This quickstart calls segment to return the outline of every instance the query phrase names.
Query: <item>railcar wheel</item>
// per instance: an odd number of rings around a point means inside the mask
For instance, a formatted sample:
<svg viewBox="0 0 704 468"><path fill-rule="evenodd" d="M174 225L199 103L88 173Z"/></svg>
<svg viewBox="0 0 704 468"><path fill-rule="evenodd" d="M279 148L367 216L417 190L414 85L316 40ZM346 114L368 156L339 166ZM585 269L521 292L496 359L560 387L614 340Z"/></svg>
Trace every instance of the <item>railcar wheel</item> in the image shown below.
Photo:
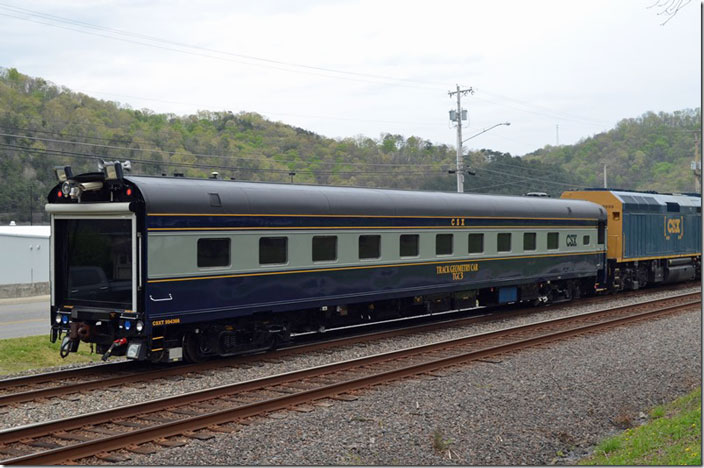
<svg viewBox="0 0 704 468"><path fill-rule="evenodd" d="M184 335L183 342L183 357L185 362L195 363L202 362L206 357L201 348L201 340L199 335L190 331Z"/></svg>
<svg viewBox="0 0 704 468"><path fill-rule="evenodd" d="M161 362L164 358L165 354L164 350L160 350L162 351L153 352L149 354L148 358L151 363L156 363L154 364Z"/></svg>

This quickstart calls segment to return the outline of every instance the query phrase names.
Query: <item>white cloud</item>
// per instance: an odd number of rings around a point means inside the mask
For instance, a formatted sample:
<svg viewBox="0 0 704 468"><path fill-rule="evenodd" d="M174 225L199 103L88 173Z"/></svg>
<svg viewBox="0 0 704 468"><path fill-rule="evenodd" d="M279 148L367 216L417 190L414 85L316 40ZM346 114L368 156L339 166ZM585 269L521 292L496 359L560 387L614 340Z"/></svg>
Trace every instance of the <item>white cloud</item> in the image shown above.
<svg viewBox="0 0 704 468"><path fill-rule="evenodd" d="M556 124L560 126L560 143L570 143L613 126L618 120L648 111L667 111L700 105L699 9L690 4L665 26L647 1L608 2L520 1L386 1L368 0L287 2L283 0L249 1L33 1L12 1L12 5L132 33L117 40L99 36L112 34L103 30L88 30L92 35L67 29L84 29L75 24L59 23L54 27L0 15L5 40L0 45L0 64L96 96L162 112L191 113L199 109L252 111L335 138L362 134L376 138L383 131L417 136L452 145L455 141L454 130L448 125L447 112L455 103L446 94L456 83L476 88L476 94L463 100L471 115L467 136L499 122L510 121L512 127L500 127L470 141L468 147L488 147L520 155L556 141ZM50 21L0 8L0 12L42 22ZM346 74L288 65L295 64L350 72ZM365 75L387 76L412 80L392 82ZM171 42L155 43L137 35L155 36ZM187 43L204 49L183 49L177 43ZM242 58L243 54L284 63ZM206 49L226 51L240 56L215 53Z"/></svg>

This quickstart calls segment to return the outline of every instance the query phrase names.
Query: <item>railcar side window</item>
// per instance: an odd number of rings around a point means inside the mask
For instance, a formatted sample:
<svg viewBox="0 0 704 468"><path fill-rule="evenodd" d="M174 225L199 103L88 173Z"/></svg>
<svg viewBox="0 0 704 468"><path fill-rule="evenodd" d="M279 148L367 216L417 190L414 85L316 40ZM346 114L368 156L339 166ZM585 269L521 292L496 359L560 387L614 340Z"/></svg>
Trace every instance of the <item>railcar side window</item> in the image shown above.
<svg viewBox="0 0 704 468"><path fill-rule="evenodd" d="M552 250L557 250L559 247L559 233L555 232L549 232L547 236L547 249Z"/></svg>
<svg viewBox="0 0 704 468"><path fill-rule="evenodd" d="M497 252L506 252L511 251L511 233L499 233L497 237Z"/></svg>
<svg viewBox="0 0 704 468"><path fill-rule="evenodd" d="M380 246L381 236L377 235L359 235L359 259L377 259L381 257Z"/></svg>
<svg viewBox="0 0 704 468"><path fill-rule="evenodd" d="M287 263L287 237L263 237L259 239L259 262L261 265L272 264L283 264Z"/></svg>
<svg viewBox="0 0 704 468"><path fill-rule="evenodd" d="M337 236L314 236L312 239L312 259L314 262L333 261L337 260Z"/></svg>
<svg viewBox="0 0 704 468"><path fill-rule="evenodd" d="M400 257L414 257L419 255L419 235L415 234L409 235L400 235Z"/></svg>
<svg viewBox="0 0 704 468"><path fill-rule="evenodd" d="M472 254L473 253L482 253L484 249L483 248L483 241L484 233L472 233L474 234L469 234L468 239L468 253Z"/></svg>
<svg viewBox="0 0 704 468"><path fill-rule="evenodd" d="M536 233L524 233L523 238L523 247L524 251L532 251L536 250Z"/></svg>
<svg viewBox="0 0 704 468"><path fill-rule="evenodd" d="M589 245L590 243L590 236L588 235L584 235L583 238L583 245Z"/></svg>
<svg viewBox="0 0 704 468"><path fill-rule="evenodd" d="M199 268L218 267L230 266L230 238L203 238L197 240L197 265Z"/></svg>
<svg viewBox="0 0 704 468"><path fill-rule="evenodd" d="M453 251L453 234L436 234L436 255L452 255Z"/></svg>

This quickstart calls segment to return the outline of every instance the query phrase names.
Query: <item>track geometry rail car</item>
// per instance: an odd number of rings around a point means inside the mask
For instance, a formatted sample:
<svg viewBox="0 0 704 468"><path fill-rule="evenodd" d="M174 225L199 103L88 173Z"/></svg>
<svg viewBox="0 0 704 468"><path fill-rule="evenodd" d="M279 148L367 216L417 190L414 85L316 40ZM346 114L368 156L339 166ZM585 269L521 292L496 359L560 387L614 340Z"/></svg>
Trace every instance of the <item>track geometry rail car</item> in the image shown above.
<svg viewBox="0 0 704 468"><path fill-rule="evenodd" d="M152 361L199 360L210 355L225 355L270 348L290 339L291 334L423 313L521 301L539 303L570 299L589 292L644 285L613 281L614 264L607 257L607 207L586 200L499 196L258 183L123 175L122 163L106 163L101 172L73 175L69 167L56 168L60 183L50 192L46 209L51 215L52 233L51 252L52 278L51 301L52 341L62 337L62 356L76 350L81 341L95 344L99 353ZM687 279L698 272L700 250L680 255L693 265L685 273L667 274L676 267L666 261L652 282Z"/></svg>

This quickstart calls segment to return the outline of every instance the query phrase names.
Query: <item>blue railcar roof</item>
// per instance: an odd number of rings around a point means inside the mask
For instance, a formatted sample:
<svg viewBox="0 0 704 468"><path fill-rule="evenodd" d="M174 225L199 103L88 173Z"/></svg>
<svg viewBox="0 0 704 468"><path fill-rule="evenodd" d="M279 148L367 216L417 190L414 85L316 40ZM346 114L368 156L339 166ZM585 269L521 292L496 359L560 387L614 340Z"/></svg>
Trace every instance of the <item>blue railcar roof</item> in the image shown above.
<svg viewBox="0 0 704 468"><path fill-rule="evenodd" d="M124 177L139 189L145 201L147 213L258 214L362 215L377 216L472 216L538 218L573 218L606 219L606 213L601 206L587 201L530 197L432 192L287 184L279 184L202 179L138 176ZM212 204L212 194L217 194L220 206Z"/></svg>

